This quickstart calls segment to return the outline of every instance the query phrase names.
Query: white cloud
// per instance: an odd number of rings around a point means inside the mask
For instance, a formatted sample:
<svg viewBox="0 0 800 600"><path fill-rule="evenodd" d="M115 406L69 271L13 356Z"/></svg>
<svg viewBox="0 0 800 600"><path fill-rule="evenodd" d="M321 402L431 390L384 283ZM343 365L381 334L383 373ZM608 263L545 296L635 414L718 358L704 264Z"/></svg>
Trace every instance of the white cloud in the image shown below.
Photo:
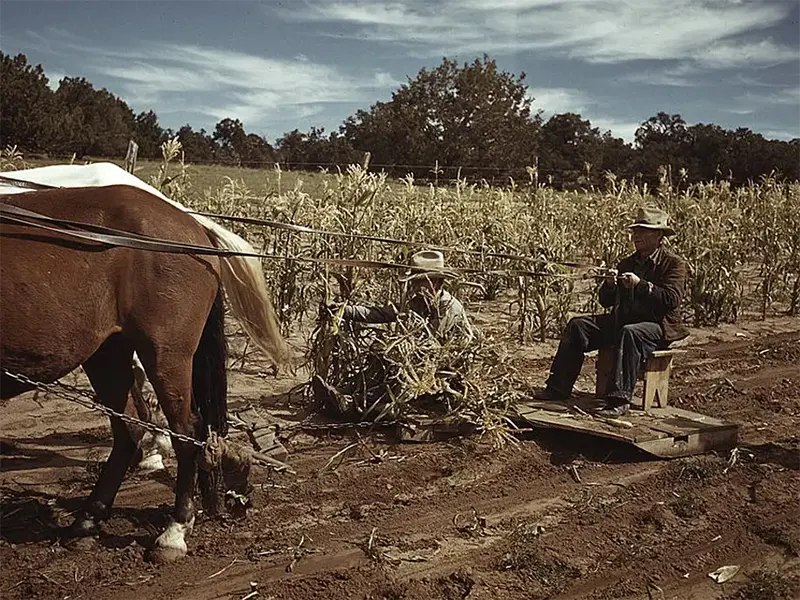
<svg viewBox="0 0 800 600"><path fill-rule="evenodd" d="M740 98L744 101L751 102L760 105L772 106L779 105L791 105L800 107L800 85L793 86L767 93L761 94L749 92Z"/></svg>
<svg viewBox="0 0 800 600"><path fill-rule="evenodd" d="M765 139L773 139L787 141L794 139L800 139L800 128L793 131L768 129L766 130L757 130L756 132L761 134Z"/></svg>
<svg viewBox="0 0 800 600"><path fill-rule="evenodd" d="M636 129L640 128L640 123L603 116L603 107L586 93L580 90L572 88L531 88L528 95L534 98L532 105L533 111L541 109L543 118L547 120L555 114L561 114L569 112L579 114L582 118L591 122L592 127L597 127L602 134L610 130L613 136L623 139L628 142L633 142Z"/></svg>
<svg viewBox="0 0 800 600"><path fill-rule="evenodd" d="M48 72L46 71L45 73L48 79L48 86L54 91L58 89L61 79L68 76L66 74L58 71L52 71Z"/></svg>
<svg viewBox="0 0 800 600"><path fill-rule="evenodd" d="M701 72L695 64L683 63L678 65L664 69L659 68L636 72L629 73L621 77L623 80L634 83L639 83L651 85L675 87L691 87L695 84L692 78Z"/></svg>
<svg viewBox="0 0 800 600"><path fill-rule="evenodd" d="M635 136L635 132L641 126L641 122L635 122L604 117L593 118L585 116L584 118L589 118L593 127L598 128L602 133L606 131L610 130L613 136L621 138L627 142L633 143Z"/></svg>
<svg viewBox="0 0 800 600"><path fill-rule="evenodd" d="M570 112L579 114L585 111L593 103L586 93L579 90L571 88L529 88L528 92L528 96L533 98L532 107L533 113L542 109L543 116L546 118L554 114L560 114Z"/></svg>
<svg viewBox="0 0 800 600"><path fill-rule="evenodd" d="M556 0L443 0L433 3L390 0L343 0L307 3L301 11L295 6L275 9L286 19L351 25L355 31L354 38L402 44L432 56L455 52L473 53L482 52L498 53L536 50L596 63L611 63L643 59L660 60L698 59L713 67L785 62L797 59L797 52L768 40L749 40L743 44L731 41L733 37L755 32L779 24L792 11L792 3L738 2L727 0Z"/></svg>
<svg viewBox="0 0 800 600"><path fill-rule="evenodd" d="M401 85L389 74L379 69L356 75L346 72L340 67L315 63L303 55L292 59L273 59L228 50L192 45L155 43L124 53L93 53L103 58L89 59L86 66L101 74L120 81L121 96L131 103L150 106L176 94L186 99L181 108L216 118L237 117L250 129L267 123L305 118L319 113L325 104L347 102L371 102L377 91ZM210 102L209 97L218 99Z"/></svg>
<svg viewBox="0 0 800 600"><path fill-rule="evenodd" d="M770 38L753 43L738 43L726 42L711 45L704 49L696 59L698 63L713 68L735 68L741 65L746 65L752 67L770 66L798 60L798 50L778 45Z"/></svg>

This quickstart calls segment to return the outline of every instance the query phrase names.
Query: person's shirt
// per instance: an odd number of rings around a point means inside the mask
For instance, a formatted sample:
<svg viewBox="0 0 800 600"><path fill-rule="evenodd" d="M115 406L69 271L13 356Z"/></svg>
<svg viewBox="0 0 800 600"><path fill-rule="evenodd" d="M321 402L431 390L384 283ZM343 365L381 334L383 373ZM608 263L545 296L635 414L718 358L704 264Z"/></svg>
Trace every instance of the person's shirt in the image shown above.
<svg viewBox="0 0 800 600"><path fill-rule="evenodd" d="M465 342L471 342L475 336L463 304L446 290L442 289L433 297L422 294L417 294L410 298L408 304L408 311L413 313L426 320L433 332L439 336L442 340L455 337ZM344 308L343 318L357 322L368 323L388 323L396 321L401 313L393 303L384 306L374 307L355 305L349 305Z"/></svg>

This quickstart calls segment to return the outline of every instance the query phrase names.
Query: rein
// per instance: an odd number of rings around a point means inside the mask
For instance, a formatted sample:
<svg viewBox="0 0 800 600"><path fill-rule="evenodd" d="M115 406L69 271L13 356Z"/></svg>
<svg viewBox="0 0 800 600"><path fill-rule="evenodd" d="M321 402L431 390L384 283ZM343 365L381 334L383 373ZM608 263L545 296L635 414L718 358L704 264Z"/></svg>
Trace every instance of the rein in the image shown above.
<svg viewBox="0 0 800 600"><path fill-rule="evenodd" d="M86 241L102 244L112 248L118 247L155 252L176 254L227 257L236 256L280 260L291 260L316 264L371 268L409 270L408 265L380 261L328 258L296 257L220 249L213 247L175 242L93 224L53 218L0 201L0 222L42 230ZM455 271L464 274L489 274L507 276L547 277L572 279L584 277L580 275L516 270L485 270L474 268L450 268L449 272Z"/></svg>
<svg viewBox="0 0 800 600"><path fill-rule="evenodd" d="M33 182L14 178L3 175L0 175L0 185L10 185L14 187L23 188L34 190L54 189L58 187L52 185Z"/></svg>

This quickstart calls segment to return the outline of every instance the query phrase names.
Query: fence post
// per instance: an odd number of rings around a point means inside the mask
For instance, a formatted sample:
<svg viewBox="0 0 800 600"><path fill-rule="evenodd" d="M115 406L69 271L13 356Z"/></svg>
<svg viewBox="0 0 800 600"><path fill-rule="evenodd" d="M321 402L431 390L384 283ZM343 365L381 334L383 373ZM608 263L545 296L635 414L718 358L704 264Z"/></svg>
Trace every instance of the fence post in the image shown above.
<svg viewBox="0 0 800 600"><path fill-rule="evenodd" d="M126 156L124 160L124 167L126 171L133 174L135 169L138 151L138 144L133 140L129 140Z"/></svg>

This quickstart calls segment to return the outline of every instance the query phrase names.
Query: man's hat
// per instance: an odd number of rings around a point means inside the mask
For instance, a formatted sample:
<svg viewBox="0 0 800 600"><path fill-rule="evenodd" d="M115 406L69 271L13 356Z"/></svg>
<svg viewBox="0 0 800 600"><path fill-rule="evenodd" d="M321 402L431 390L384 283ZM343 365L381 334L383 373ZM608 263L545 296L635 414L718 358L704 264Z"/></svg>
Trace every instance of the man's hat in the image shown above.
<svg viewBox="0 0 800 600"><path fill-rule="evenodd" d="M666 213L660 209L652 207L639 207L635 222L628 227L631 228L643 228L659 230L663 231L666 236L676 235L674 229L668 226L668 217Z"/></svg>
<svg viewBox="0 0 800 600"><path fill-rule="evenodd" d="M410 260L410 269L400 281L405 282L422 279L435 279L456 278L457 274L451 271L445 270L444 256L440 251L425 250L415 253Z"/></svg>

